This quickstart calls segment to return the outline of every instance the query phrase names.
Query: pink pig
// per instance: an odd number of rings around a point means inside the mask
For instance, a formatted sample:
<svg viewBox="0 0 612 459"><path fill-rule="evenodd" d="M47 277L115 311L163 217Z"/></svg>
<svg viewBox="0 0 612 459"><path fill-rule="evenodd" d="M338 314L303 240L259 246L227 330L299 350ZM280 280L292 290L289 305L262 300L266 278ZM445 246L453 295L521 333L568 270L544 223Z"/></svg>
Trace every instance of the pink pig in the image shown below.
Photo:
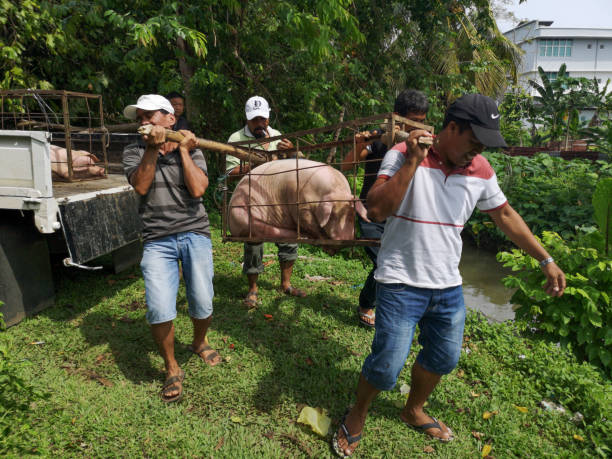
<svg viewBox="0 0 612 459"><path fill-rule="evenodd" d="M265 163L252 170L250 174L243 177L232 194L228 210L229 230L234 237L249 237L249 212L246 204L251 204L251 238L297 238L298 212L300 224L300 236L316 239L350 240L354 238L355 207L360 216L365 218L366 210L360 201L355 202L348 183L343 174L329 165L305 159L298 159L298 171L296 171L296 159L285 159Z"/></svg>
<svg viewBox="0 0 612 459"><path fill-rule="evenodd" d="M95 165L99 160L96 156L86 151L80 150L72 150L72 162L74 175L80 178L99 176L105 175L104 168ZM66 149L55 145L51 145L51 164L52 172L63 178L69 179L69 174L67 160L67 153Z"/></svg>

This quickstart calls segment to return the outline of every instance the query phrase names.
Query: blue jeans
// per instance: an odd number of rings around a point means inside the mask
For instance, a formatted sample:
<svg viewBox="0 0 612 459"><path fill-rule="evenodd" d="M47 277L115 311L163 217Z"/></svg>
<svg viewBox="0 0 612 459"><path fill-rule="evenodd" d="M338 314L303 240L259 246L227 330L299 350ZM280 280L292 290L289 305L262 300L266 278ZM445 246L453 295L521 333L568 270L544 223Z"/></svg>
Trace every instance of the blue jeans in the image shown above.
<svg viewBox="0 0 612 459"><path fill-rule="evenodd" d="M371 353L364 362L362 373L368 382L380 390L392 390L409 354L416 326L420 328L419 342L423 347L417 357L417 362L428 371L441 375L449 373L455 368L460 356L465 318L465 309L461 285L444 289L423 289L400 284L387 284L377 283L377 299L378 303L375 332Z"/></svg>
<svg viewBox="0 0 612 459"><path fill-rule="evenodd" d="M213 310L212 301L214 294L212 281L214 273L213 269L212 248L211 240L206 236L192 232L183 232L145 242L141 267L145 283L145 291L147 307L146 318L149 324L157 324L172 321L176 316L176 300L179 284L179 261L181 262L183 277L185 283L190 317L197 319L205 319L211 316Z"/></svg>
<svg viewBox="0 0 612 459"><path fill-rule="evenodd" d="M374 278L374 274L377 267L377 257L380 247L378 246L365 246L364 249L366 253L374 265L370 271L359 296L359 306L363 309L371 309L375 308L376 300L376 282ZM361 217L358 217L358 221L362 238L371 239L376 239L380 240L384 231L385 223L369 222L364 221Z"/></svg>

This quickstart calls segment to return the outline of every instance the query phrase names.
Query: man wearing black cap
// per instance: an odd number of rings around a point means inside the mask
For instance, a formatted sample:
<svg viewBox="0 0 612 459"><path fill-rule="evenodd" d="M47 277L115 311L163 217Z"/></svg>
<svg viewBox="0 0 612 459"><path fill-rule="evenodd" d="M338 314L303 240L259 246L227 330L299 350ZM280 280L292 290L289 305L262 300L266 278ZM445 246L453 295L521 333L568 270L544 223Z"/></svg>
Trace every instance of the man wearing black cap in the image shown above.
<svg viewBox="0 0 612 459"><path fill-rule="evenodd" d="M417 143L417 138L431 134L422 130L412 131L408 140L393 147L385 156L376 181L367 197L368 217L376 221L387 220L377 261L377 313L375 334L370 355L365 359L358 386L356 404L344 417L333 439L333 447L340 456L350 456L360 440L370 403L381 390L392 390L407 358L417 323L420 329L419 343L423 346L411 371L411 391L400 418L408 427L445 442L453 439L452 431L445 424L426 414L422 408L443 375L452 371L458 362L463 336L465 309L461 287L462 281L458 268L462 245L460 233L475 207L490 214L496 225L517 245L537 260L548 280L544 288L550 296L561 296L565 288L565 275L534 237L522 219L508 203L487 160L480 153L486 148L507 146L499 130L499 112L493 99L477 94L469 94L460 98L448 108L442 129L430 149Z"/></svg>

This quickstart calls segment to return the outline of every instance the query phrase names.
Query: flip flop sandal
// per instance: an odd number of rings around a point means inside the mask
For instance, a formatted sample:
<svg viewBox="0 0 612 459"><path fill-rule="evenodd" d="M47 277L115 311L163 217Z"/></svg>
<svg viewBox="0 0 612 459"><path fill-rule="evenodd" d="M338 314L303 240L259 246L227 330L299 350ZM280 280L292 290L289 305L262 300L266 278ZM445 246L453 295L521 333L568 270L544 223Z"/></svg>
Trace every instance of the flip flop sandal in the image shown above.
<svg viewBox="0 0 612 459"><path fill-rule="evenodd" d="M375 320L375 314L369 314L362 312L360 307L358 307L357 310L359 318L359 324L367 328L375 328L375 323L367 322L369 321L365 319Z"/></svg>
<svg viewBox="0 0 612 459"><path fill-rule="evenodd" d="M261 300L259 300L258 296L259 295L255 292L251 293L248 293L246 297L244 298L243 303L246 306L250 309L256 308L260 303L261 305Z"/></svg>
<svg viewBox="0 0 612 459"><path fill-rule="evenodd" d="M213 365L211 362L220 355L212 348L211 348L209 344L206 343L196 351L193 346L189 346L189 350L195 354L199 357L206 363L210 366L215 366L223 362L223 360L221 360L217 363ZM213 351L206 357L202 356L203 351Z"/></svg>
<svg viewBox="0 0 612 459"><path fill-rule="evenodd" d="M182 383L185 377L185 373L182 369L179 374L171 377L167 378L162 387L160 395L163 402L168 403L179 402L182 398L183 394L183 390ZM166 395L178 389L178 393L172 396ZM180 385L177 383L181 383Z"/></svg>
<svg viewBox="0 0 612 459"><path fill-rule="evenodd" d="M350 435L346 426L345 421L348 414L348 409L341 421L339 428L342 429L343 432L347 441L347 447L361 440L362 434L357 435L353 436ZM346 454L340 446L338 442L338 431L336 430L332 439L332 446L335 453L340 457L347 457L351 456L354 452L350 454Z"/></svg>
<svg viewBox="0 0 612 459"><path fill-rule="evenodd" d="M440 430L440 433L444 431L438 421L435 417L431 416L431 417L434 422L424 424L417 426L408 423L402 420L406 425L415 430L439 441L446 443L452 441L454 438L452 430L449 427L448 430L450 435L448 439L441 438L433 435L425 431L431 428L436 428Z"/></svg>
<svg viewBox="0 0 612 459"><path fill-rule="evenodd" d="M292 286L289 287L282 292L286 294L286 295L303 298L307 296L307 294L303 291L299 289Z"/></svg>

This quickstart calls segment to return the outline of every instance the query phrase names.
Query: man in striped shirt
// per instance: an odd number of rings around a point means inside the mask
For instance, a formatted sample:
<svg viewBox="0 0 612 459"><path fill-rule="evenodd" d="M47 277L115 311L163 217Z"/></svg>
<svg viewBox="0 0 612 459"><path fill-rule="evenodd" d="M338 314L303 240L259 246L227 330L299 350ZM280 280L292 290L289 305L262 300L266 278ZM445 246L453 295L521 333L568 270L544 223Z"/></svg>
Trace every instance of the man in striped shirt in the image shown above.
<svg viewBox="0 0 612 459"><path fill-rule="evenodd" d="M565 286L565 275L535 238L523 220L508 203L487 160L479 154L487 147L501 147L506 145L499 131L499 113L494 100L479 94L469 94L460 98L448 108L442 130L429 149L417 142L418 137L431 135L423 130L412 131L408 140L393 147L385 156L376 181L367 196L368 218L377 221L387 220L377 260L377 313L375 334L370 355L365 359L358 386L356 404L345 416L333 440L334 449L341 456L351 455L359 442L370 404L381 390L392 390L408 356L416 325L420 328L419 343L423 346L411 370L411 391L400 418L407 426L442 441L453 440L452 431L445 424L426 414L423 409L425 402L444 374L451 372L457 364L461 349L465 316L465 309L461 287L462 281L458 268L462 244L460 233L475 207L489 214L497 226L518 246L539 261L547 280L545 290L552 296L562 296Z"/></svg>
<svg viewBox="0 0 612 459"><path fill-rule="evenodd" d="M140 196L139 212L143 225L144 250L141 265L144 279L147 308L146 317L165 363L167 378L160 393L163 402L174 402L181 399L183 390L182 384L185 374L176 361L174 353L174 328L173 321L176 316L176 297L179 285L179 260L181 264L190 316L194 329L191 350L212 367L221 362L221 357L208 345L206 334L212 319L213 280L213 260L208 217L201 198L208 186L207 168L203 154L196 146L196 138L190 131L180 130L185 138L179 143L165 141L165 130L175 124L174 109L168 100L160 95L141 95L136 104L127 106L124 111L125 117L138 120L141 126L152 125L151 133L143 136L144 143L130 145L123 151L123 167L129 182Z"/></svg>

